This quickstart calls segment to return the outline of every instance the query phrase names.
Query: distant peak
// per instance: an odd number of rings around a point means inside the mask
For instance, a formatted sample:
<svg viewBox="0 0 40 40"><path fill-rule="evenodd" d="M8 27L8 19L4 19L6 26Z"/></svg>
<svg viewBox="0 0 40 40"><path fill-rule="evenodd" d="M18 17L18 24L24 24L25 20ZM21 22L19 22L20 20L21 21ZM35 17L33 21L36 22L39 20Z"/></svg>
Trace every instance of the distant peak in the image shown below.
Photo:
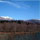
<svg viewBox="0 0 40 40"><path fill-rule="evenodd" d="M34 20L40 20L40 19L31 19Z"/></svg>
<svg viewBox="0 0 40 40"><path fill-rule="evenodd" d="M0 20L12 20L14 19L8 16L0 16Z"/></svg>

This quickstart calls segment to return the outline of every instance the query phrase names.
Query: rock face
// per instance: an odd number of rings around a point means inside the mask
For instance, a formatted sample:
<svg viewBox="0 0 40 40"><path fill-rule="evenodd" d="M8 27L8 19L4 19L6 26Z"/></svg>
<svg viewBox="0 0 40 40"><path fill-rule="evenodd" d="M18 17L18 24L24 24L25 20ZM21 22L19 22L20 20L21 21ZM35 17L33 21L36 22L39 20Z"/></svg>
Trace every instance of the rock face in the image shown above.
<svg viewBox="0 0 40 40"><path fill-rule="evenodd" d="M21 20L9 20L11 21L7 20L0 20L0 32L40 32L40 20L29 20L25 21Z"/></svg>

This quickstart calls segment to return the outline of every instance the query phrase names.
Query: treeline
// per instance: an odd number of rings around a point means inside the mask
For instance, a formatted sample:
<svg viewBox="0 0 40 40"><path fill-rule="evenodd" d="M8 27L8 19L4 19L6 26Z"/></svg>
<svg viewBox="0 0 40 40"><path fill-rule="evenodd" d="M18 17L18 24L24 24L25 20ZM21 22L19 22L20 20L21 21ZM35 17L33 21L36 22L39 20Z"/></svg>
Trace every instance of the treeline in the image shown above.
<svg viewBox="0 0 40 40"><path fill-rule="evenodd" d="M33 32L40 31L40 23L36 23L28 22L21 20L10 20L12 21L5 20L1 20L0 23L0 32Z"/></svg>

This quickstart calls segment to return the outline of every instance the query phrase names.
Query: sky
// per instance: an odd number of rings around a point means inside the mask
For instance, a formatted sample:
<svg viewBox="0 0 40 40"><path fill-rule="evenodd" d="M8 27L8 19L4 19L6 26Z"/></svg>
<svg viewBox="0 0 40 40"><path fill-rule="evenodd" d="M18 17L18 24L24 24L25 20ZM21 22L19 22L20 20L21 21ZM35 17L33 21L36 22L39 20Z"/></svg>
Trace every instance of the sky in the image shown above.
<svg viewBox="0 0 40 40"><path fill-rule="evenodd" d="M20 1L16 0L15 1L13 0L0 0L0 16L8 16L13 18L14 19L19 20L23 20L36 19L40 19L40 0L39 1L37 0L24 0L26 1L22 0L18 0Z"/></svg>

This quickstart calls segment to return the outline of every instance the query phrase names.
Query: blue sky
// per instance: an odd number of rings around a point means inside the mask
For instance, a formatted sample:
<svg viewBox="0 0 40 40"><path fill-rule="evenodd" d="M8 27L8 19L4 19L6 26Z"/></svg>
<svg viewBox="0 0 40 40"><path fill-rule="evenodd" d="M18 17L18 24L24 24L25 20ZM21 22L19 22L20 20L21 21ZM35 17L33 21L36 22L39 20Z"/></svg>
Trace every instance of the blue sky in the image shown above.
<svg viewBox="0 0 40 40"><path fill-rule="evenodd" d="M13 18L17 20L22 20L35 19L40 19L40 1L34 0L36 1L19 1L7 0L0 0L0 16L8 16Z"/></svg>

